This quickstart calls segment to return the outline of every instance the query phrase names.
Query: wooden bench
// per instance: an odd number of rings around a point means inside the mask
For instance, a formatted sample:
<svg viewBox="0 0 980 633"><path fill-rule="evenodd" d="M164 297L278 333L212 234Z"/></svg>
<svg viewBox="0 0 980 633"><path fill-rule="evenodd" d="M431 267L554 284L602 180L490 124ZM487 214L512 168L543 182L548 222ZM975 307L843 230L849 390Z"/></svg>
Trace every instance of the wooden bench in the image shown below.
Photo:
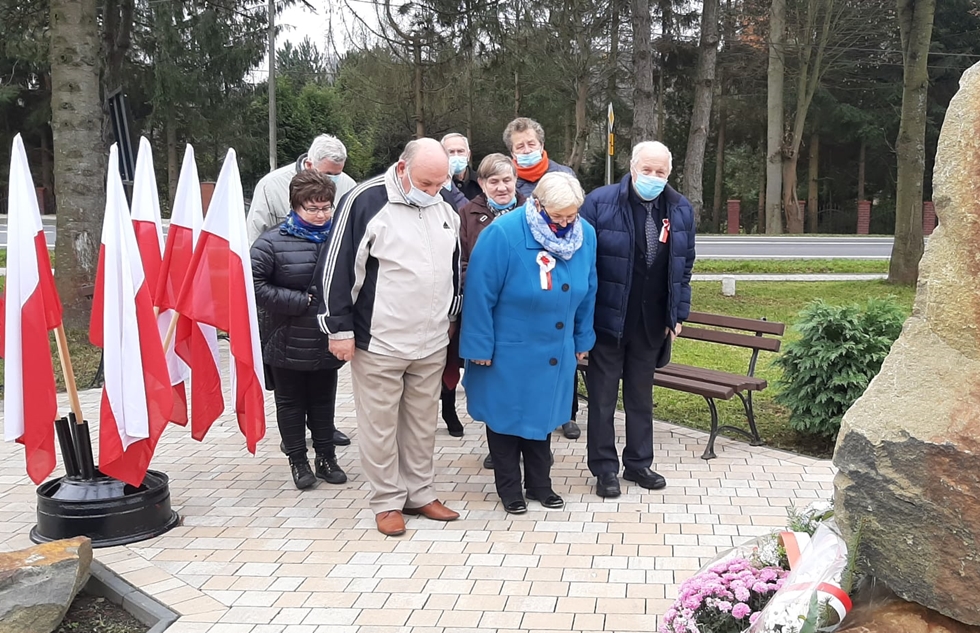
<svg viewBox="0 0 980 633"><path fill-rule="evenodd" d="M785 324L760 320L696 312L692 312L683 327L679 338L752 349L746 374L739 374L671 362L655 372L654 386L702 396L707 402L711 416L711 429L708 442L702 457L706 460L715 458L714 443L720 431L731 431L746 437L753 446L763 445L756 426L752 398L752 392L765 390L768 381L754 376L760 351L778 352L781 344L779 337L784 333ZM742 402L748 422L748 430L728 425L719 425L716 400L729 400L737 396ZM587 371L587 361L579 366L580 373Z"/></svg>

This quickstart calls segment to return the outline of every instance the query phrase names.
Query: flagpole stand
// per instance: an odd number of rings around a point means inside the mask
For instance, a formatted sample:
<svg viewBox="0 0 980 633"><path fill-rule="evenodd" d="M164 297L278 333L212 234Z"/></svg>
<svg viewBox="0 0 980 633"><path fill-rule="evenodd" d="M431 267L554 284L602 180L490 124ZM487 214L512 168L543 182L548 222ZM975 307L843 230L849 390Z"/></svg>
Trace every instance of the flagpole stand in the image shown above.
<svg viewBox="0 0 980 633"><path fill-rule="evenodd" d="M92 479L67 476L53 479L37 487L37 525L29 532L32 542L39 543L85 535L91 539L93 548L109 547L133 543L156 537L178 525L180 521L178 514L172 510L168 476L160 471L148 470L141 486L136 488L96 471Z"/></svg>

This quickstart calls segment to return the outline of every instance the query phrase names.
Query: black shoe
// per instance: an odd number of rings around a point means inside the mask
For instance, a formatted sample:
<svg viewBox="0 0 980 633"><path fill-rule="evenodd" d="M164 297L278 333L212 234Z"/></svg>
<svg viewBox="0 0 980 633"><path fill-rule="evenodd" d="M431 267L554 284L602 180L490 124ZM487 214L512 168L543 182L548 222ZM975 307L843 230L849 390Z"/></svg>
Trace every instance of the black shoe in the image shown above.
<svg viewBox="0 0 980 633"><path fill-rule="evenodd" d="M621 493L620 484L616 473L602 473L597 476L596 494L600 497L607 498L612 498L619 497Z"/></svg>
<svg viewBox="0 0 980 633"><path fill-rule="evenodd" d="M315 485L317 480L310 466L308 459L303 458L290 459L290 465L293 481L297 489L307 489Z"/></svg>
<svg viewBox="0 0 980 633"><path fill-rule="evenodd" d="M505 501L503 503L505 511L510 514L524 514L528 510L526 502L522 499L517 499L509 502Z"/></svg>
<svg viewBox="0 0 980 633"><path fill-rule="evenodd" d="M351 442L350 438L345 434L338 430L335 430L333 434L333 444L336 446L349 446Z"/></svg>
<svg viewBox="0 0 980 633"><path fill-rule="evenodd" d="M451 390L443 389L441 396L442 413L442 417L447 427L449 434L454 437L464 437L464 429L456 410L456 394L455 390Z"/></svg>
<svg viewBox="0 0 980 633"><path fill-rule="evenodd" d="M285 446L284 441L281 441L279 447L280 451L284 454L288 454L287 453Z"/></svg>
<svg viewBox="0 0 980 633"><path fill-rule="evenodd" d="M562 430L564 437L570 440L575 440L581 437L581 432L580 428L575 421L570 421L562 425Z"/></svg>
<svg viewBox="0 0 980 633"><path fill-rule="evenodd" d="M335 458L317 456L315 460L315 473L316 477L332 484L342 484L347 482L347 475L339 466Z"/></svg>
<svg viewBox="0 0 980 633"><path fill-rule="evenodd" d="M556 509L564 507L564 502L562 498L553 491L549 491L549 493L542 498L539 499L536 494L529 490L526 493L526 498L529 500L539 501L544 508Z"/></svg>
<svg viewBox="0 0 980 633"><path fill-rule="evenodd" d="M657 490L664 488L666 485L666 481L664 477L648 468L638 470L624 470L623 477L626 481L631 481L646 489Z"/></svg>
<svg viewBox="0 0 980 633"><path fill-rule="evenodd" d="M493 470L494 466L491 453L490 455L489 453L483 461L483 469Z"/></svg>

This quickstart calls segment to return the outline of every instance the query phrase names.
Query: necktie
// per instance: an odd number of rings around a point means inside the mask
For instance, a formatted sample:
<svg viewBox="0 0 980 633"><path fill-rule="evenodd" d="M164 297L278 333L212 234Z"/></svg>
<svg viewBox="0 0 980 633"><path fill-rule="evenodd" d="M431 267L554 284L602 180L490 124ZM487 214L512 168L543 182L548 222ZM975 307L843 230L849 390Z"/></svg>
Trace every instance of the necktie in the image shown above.
<svg viewBox="0 0 980 633"><path fill-rule="evenodd" d="M651 266L657 253L658 245L658 235L656 219L652 203L643 204L646 210L645 232L646 246L646 264L648 268Z"/></svg>

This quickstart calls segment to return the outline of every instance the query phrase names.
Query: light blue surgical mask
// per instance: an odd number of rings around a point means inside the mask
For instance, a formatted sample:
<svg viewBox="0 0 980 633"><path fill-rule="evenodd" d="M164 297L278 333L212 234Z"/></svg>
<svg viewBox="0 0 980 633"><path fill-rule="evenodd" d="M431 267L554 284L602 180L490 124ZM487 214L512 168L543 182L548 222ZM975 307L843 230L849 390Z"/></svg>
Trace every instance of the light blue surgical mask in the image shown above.
<svg viewBox="0 0 980 633"><path fill-rule="evenodd" d="M335 184L337 184L339 180L340 175L338 174L325 174L328 178L330 180Z"/></svg>
<svg viewBox="0 0 980 633"><path fill-rule="evenodd" d="M455 176L463 173L466 169L468 165L467 157L463 156L455 155L449 158L449 165L450 173Z"/></svg>
<svg viewBox="0 0 980 633"><path fill-rule="evenodd" d="M542 149L538 149L528 154L517 154L515 159L519 167L524 168L529 168L535 166L543 159Z"/></svg>
<svg viewBox="0 0 980 633"><path fill-rule="evenodd" d="M517 203L516 194L508 203L504 204L500 204L496 202L491 198L487 198L487 202L489 207L494 211L501 212L513 209Z"/></svg>
<svg viewBox="0 0 980 633"><path fill-rule="evenodd" d="M409 191L405 193L406 197L411 204L420 207L424 207L434 205L442 200L441 196L437 195L431 195L415 187L409 172L406 168L406 177L410 180L411 187ZM400 178L398 183L401 185Z"/></svg>
<svg viewBox="0 0 980 633"><path fill-rule="evenodd" d="M651 175L639 174L633 177L633 186L638 196L645 201L652 201L662 193L668 180Z"/></svg>

